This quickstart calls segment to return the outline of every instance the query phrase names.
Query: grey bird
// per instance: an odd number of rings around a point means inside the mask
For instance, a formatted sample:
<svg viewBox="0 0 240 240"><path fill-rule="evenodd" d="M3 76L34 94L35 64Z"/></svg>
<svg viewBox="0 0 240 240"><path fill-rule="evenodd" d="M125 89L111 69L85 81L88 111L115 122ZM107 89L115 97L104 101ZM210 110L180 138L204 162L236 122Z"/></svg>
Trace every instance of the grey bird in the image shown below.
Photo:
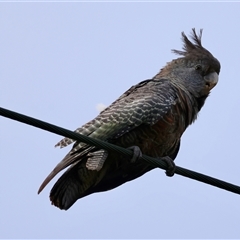
<svg viewBox="0 0 240 240"><path fill-rule="evenodd" d="M133 160L113 152L108 151L66 138L60 141L56 146L63 147L75 142L71 150L46 178L40 187L38 193L40 193L53 177L63 169L69 167L54 185L50 193L50 201L59 208L67 210L79 199L93 193L110 190L139 177L155 168L147 163L138 159L136 155L144 154L156 158L161 158L169 164L167 175L172 176L174 169L173 161L177 156L180 146L180 139L186 128L195 121L209 94L211 89L217 84L220 71L220 63L210 52L203 47L201 41L202 29L198 35L193 28L190 40L182 31L183 51L171 50L180 57L166 64L153 78L140 82L128 90L95 118L76 130L77 133L118 145L125 148L132 148L135 153Z"/></svg>

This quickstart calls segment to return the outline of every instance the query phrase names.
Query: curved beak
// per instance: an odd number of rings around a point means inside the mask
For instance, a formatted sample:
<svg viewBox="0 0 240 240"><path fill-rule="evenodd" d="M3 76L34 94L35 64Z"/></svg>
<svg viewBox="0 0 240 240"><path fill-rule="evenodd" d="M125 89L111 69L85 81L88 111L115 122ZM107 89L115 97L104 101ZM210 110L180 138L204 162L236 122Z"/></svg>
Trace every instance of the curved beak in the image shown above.
<svg viewBox="0 0 240 240"><path fill-rule="evenodd" d="M205 83L207 87L208 85L208 87L210 90L215 87L215 86L218 82L218 78L219 78L217 73L216 72L212 72L210 73L204 77Z"/></svg>

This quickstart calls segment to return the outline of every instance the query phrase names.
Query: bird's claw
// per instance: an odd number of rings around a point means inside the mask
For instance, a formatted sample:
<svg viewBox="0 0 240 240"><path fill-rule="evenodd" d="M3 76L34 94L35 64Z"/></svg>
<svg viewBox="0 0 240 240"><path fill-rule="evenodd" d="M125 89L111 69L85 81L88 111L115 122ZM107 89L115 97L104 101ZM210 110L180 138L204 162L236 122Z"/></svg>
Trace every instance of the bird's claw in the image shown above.
<svg viewBox="0 0 240 240"><path fill-rule="evenodd" d="M137 146L132 146L127 148L133 151L133 155L130 161L132 163L136 162L138 159L142 157L142 154L141 149Z"/></svg>
<svg viewBox="0 0 240 240"><path fill-rule="evenodd" d="M167 164L167 168L166 172L165 172L168 177L172 177L173 176L175 172L176 166L173 160L169 157L163 157L165 158L160 158Z"/></svg>

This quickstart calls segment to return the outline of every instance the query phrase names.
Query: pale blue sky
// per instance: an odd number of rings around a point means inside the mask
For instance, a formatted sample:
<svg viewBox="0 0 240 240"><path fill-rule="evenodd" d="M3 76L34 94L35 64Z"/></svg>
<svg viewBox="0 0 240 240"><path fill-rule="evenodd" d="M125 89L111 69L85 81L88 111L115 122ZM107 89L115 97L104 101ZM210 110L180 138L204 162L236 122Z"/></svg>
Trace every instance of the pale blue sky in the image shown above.
<svg viewBox="0 0 240 240"><path fill-rule="evenodd" d="M134 84L153 76L169 61L175 57L170 50L181 48L181 31L189 34L192 27L204 29L202 43L222 64L219 83L213 90L197 120L183 135L181 149L176 161L177 165L210 175L235 184L240 184L239 171L240 115L239 111L240 95L240 56L239 3L0 3L0 63L1 67L0 76L1 85L0 106L73 130L97 116L96 104L101 103L108 105ZM51 188L59 175L37 196L37 191L42 181L67 152L70 148L60 150L53 147L62 137L4 118L0 116L0 209L0 238L240 238L240 196L217 188L176 175L172 178L167 178L162 170L157 169L132 182L123 185L111 191L91 195L78 201L67 211L62 211L51 205L48 196Z"/></svg>

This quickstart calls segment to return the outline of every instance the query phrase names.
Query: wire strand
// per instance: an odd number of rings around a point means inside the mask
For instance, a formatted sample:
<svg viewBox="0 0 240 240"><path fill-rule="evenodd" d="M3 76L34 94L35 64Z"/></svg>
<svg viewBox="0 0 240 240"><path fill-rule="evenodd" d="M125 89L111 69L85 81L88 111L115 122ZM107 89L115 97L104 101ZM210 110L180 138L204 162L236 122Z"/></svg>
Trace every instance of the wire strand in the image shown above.
<svg viewBox="0 0 240 240"><path fill-rule="evenodd" d="M82 142L92 145L105 150L118 152L120 154L127 156L132 156L133 152L131 150L120 147L113 144L96 139L88 137L66 129L43 121L34 118L6 109L0 107L0 115L4 117L24 123L47 131ZM176 174L192 179L214 186L240 195L240 187L224 181L190 170L177 166L176 165L175 174ZM154 158L144 155L140 159L145 161L152 166L157 167L163 169L167 169L167 165L162 159Z"/></svg>

